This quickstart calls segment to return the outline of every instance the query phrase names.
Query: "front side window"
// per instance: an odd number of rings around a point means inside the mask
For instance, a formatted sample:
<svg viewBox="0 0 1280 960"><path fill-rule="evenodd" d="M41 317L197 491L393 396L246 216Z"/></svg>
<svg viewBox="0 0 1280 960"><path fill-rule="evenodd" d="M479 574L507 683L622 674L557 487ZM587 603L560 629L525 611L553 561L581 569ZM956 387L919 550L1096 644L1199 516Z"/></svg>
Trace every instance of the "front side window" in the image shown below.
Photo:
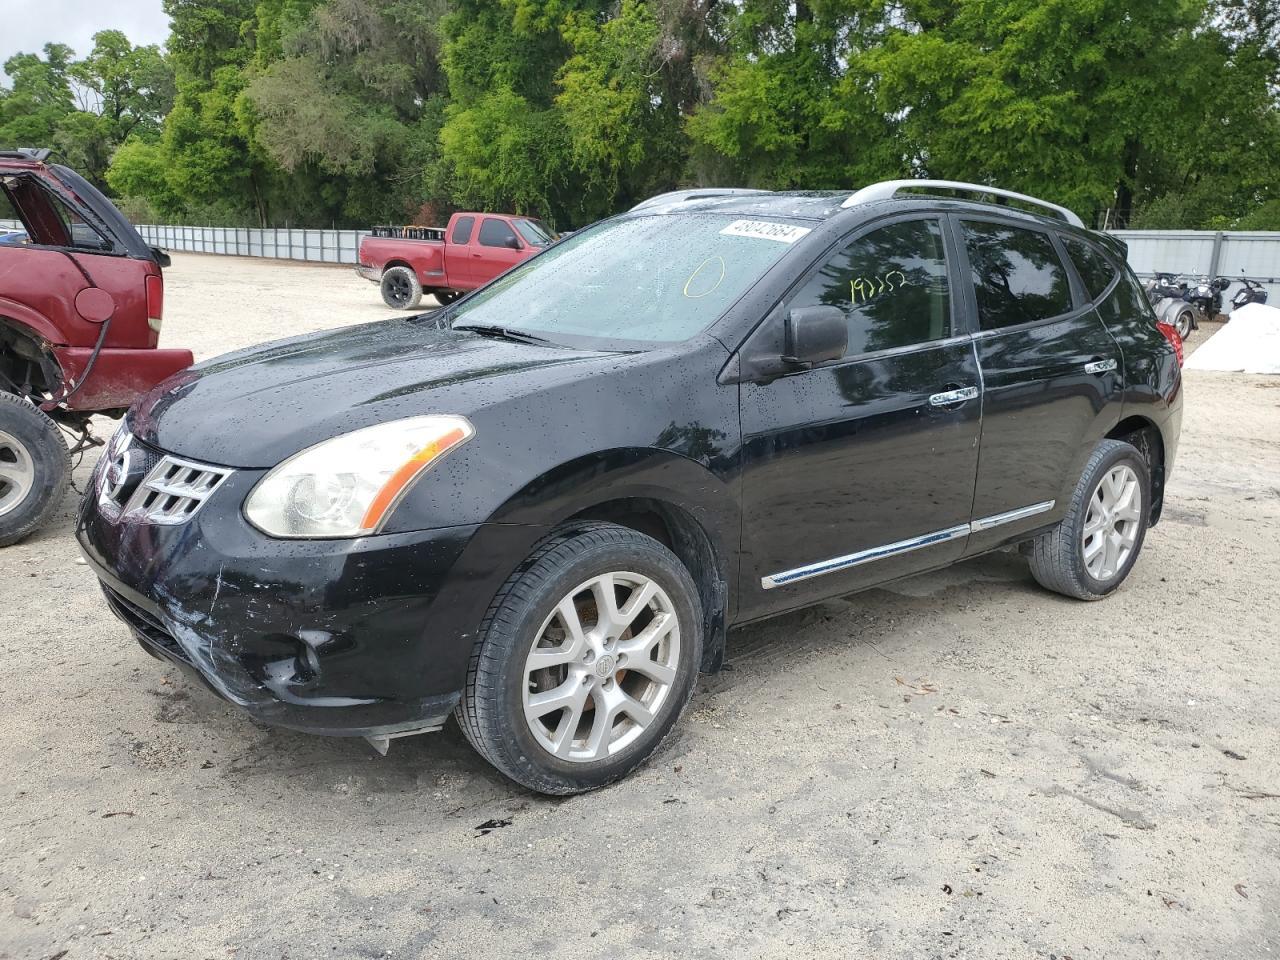
<svg viewBox="0 0 1280 960"><path fill-rule="evenodd" d="M1099 250L1090 244L1072 237L1063 237L1064 244L1089 294L1091 300L1097 300L1104 292L1116 276L1117 269Z"/></svg>
<svg viewBox="0 0 1280 960"><path fill-rule="evenodd" d="M482 223L479 235L479 242L482 246L511 248L515 246L516 236L510 226L505 221L487 218Z"/></svg>
<svg viewBox="0 0 1280 960"><path fill-rule="evenodd" d="M963 234L975 288L981 329L994 330L1040 320L1071 312L1073 304L1066 271L1048 234L1035 230L987 222L963 221Z"/></svg>
<svg viewBox="0 0 1280 960"><path fill-rule="evenodd" d="M725 214L687 213L624 217L573 233L453 307L454 327L493 325L550 338L572 337L643 342L676 342L686 340L712 324L810 229L791 221L739 219Z"/></svg>
<svg viewBox="0 0 1280 960"><path fill-rule="evenodd" d="M848 324L848 356L947 338L951 333L950 293L942 230L937 220L911 220L876 229L847 244L806 280L788 306L794 308L824 305L836 306L845 312Z"/></svg>
<svg viewBox="0 0 1280 960"><path fill-rule="evenodd" d="M455 224L451 242L455 244L464 244L469 243L474 223L474 217L467 216L458 218Z"/></svg>

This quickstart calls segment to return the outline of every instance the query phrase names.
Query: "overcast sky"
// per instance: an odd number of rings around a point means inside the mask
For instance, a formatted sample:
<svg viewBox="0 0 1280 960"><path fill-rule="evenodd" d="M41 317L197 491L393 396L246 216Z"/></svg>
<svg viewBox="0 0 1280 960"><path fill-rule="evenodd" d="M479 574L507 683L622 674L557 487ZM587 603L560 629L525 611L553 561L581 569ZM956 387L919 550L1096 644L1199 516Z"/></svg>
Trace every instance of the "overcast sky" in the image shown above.
<svg viewBox="0 0 1280 960"><path fill-rule="evenodd" d="M79 57L86 55L92 48L92 34L105 29L120 29L135 44L165 43L170 25L159 0L0 0L0 66L16 52L39 52L47 41L62 42L73 48Z"/></svg>

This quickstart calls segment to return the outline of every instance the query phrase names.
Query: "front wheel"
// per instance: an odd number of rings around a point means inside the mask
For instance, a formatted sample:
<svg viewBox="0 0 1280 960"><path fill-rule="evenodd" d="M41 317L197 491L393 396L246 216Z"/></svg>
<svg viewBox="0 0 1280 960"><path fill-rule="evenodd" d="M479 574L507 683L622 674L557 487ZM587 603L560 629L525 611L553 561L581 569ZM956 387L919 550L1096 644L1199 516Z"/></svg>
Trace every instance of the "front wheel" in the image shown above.
<svg viewBox="0 0 1280 960"><path fill-rule="evenodd" d="M454 302L462 295L461 291L446 289L438 289L433 291L433 295L440 306L446 306Z"/></svg>
<svg viewBox="0 0 1280 960"><path fill-rule="evenodd" d="M55 423L42 412L21 398L9 393L0 393L0 547L16 543L45 523L59 507L70 481L71 470L70 453Z"/></svg>
<svg viewBox="0 0 1280 960"><path fill-rule="evenodd" d="M1044 588L1083 600L1098 600L1115 591L1129 574L1142 547L1150 513L1150 468L1136 448L1122 441L1104 440L1095 448L1072 495L1066 515L1057 526L1031 542L1030 565L1033 576Z"/></svg>
<svg viewBox="0 0 1280 960"><path fill-rule="evenodd" d="M468 741L498 770L526 787L546 794L563 795L592 790L623 777L652 754L673 727L691 697L701 659L702 633L697 590L687 569L665 546L639 532L612 524L586 523L546 542L502 587L487 613L456 716Z"/></svg>

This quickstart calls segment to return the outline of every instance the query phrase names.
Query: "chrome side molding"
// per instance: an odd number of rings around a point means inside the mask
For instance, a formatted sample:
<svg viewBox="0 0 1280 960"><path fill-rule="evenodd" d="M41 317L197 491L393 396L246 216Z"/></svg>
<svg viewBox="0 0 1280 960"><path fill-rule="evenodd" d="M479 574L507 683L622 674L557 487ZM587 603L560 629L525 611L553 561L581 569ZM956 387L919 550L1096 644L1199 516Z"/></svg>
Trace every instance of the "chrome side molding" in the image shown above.
<svg viewBox="0 0 1280 960"><path fill-rule="evenodd" d="M981 532L1005 524L1050 511L1054 508L1056 501L1050 500L1031 505L1006 512L978 519L971 522L970 527L972 532Z"/></svg>
<svg viewBox="0 0 1280 960"><path fill-rule="evenodd" d="M970 526L966 524L886 545L872 548L763 577L761 582L764 589L769 589L908 552L968 535Z"/></svg>
<svg viewBox="0 0 1280 960"><path fill-rule="evenodd" d="M830 559L762 577L760 586L767 590L909 552L962 537L1050 511L1057 502L1050 500L975 520L971 522L920 536Z"/></svg>

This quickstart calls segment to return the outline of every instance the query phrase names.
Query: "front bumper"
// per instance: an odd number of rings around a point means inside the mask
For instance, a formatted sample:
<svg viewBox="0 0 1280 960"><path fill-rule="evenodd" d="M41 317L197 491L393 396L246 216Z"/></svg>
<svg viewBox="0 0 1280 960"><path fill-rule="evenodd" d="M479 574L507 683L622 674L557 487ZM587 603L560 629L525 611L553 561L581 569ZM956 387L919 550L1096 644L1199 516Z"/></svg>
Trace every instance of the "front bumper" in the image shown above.
<svg viewBox="0 0 1280 960"><path fill-rule="evenodd" d="M529 526L481 524L343 540L275 540L258 533L242 518L239 506L262 472L241 469L228 478L188 522L169 526L113 516L99 504L97 470L79 512L76 534L84 556L100 580L109 606L150 654L177 665L221 697L265 723L323 735L377 736L439 727L458 703L479 625L491 599L539 532Z"/></svg>
<svg viewBox="0 0 1280 960"><path fill-rule="evenodd" d="M362 264L357 264L354 269L357 274L362 278L371 282L378 283L381 281L381 276L382 272L380 269Z"/></svg>

